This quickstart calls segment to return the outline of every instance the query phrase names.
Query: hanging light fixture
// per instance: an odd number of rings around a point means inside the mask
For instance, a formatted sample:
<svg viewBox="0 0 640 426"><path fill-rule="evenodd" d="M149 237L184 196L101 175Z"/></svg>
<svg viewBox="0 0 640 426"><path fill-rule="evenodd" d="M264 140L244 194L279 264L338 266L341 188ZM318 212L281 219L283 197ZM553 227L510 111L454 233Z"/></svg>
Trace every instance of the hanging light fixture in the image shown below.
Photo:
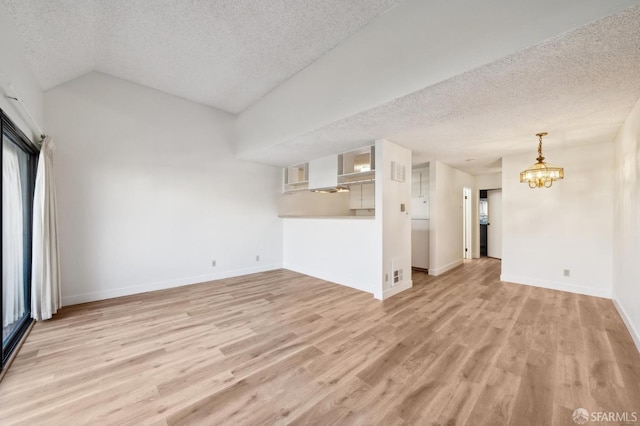
<svg viewBox="0 0 640 426"><path fill-rule="evenodd" d="M547 135L547 132L542 132L535 135L539 137L538 153L537 162L524 171L520 173L520 182L522 183L527 182L530 188L549 188L555 180L563 179L564 175L564 168L552 166L544 162L544 158L542 154L542 137Z"/></svg>

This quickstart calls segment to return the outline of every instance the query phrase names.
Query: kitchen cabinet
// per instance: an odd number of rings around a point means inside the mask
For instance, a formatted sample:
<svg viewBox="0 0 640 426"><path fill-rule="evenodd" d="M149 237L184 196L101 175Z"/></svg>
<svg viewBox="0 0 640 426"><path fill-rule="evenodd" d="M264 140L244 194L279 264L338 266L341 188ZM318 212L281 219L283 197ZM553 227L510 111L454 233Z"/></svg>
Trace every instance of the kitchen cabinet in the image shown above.
<svg viewBox="0 0 640 426"><path fill-rule="evenodd" d="M284 179L283 192L291 192L303 190L307 190L309 181L308 178L308 163L300 164L284 168Z"/></svg>
<svg viewBox="0 0 640 426"><path fill-rule="evenodd" d="M375 209L375 183L371 182L370 183L354 184L350 186L350 209L354 210L363 209Z"/></svg>
<svg viewBox="0 0 640 426"><path fill-rule="evenodd" d="M338 173L340 176L367 175L371 174L375 169L375 146L369 146L362 148L340 154L338 160L338 164L339 168Z"/></svg>

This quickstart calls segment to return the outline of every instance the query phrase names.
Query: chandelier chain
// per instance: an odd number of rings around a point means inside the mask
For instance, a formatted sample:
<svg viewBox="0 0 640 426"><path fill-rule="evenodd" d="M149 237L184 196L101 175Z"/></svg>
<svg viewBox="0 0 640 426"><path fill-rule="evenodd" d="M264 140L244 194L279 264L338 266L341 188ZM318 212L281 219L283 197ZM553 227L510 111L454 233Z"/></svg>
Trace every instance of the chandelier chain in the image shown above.
<svg viewBox="0 0 640 426"><path fill-rule="evenodd" d="M546 133L538 133L537 136L539 137L538 154L537 160L540 164L541 163L543 162L545 158L542 154L542 138L548 133L544 132Z"/></svg>

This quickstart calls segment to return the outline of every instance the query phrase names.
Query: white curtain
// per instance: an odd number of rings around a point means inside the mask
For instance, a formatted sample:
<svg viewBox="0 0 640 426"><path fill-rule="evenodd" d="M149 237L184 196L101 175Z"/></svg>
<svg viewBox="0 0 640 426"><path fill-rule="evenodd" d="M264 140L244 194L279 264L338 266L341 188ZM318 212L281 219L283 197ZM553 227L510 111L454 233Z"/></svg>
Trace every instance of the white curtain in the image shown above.
<svg viewBox="0 0 640 426"><path fill-rule="evenodd" d="M2 142L2 203L3 208L2 221L2 266L3 328L11 325L24 315L25 300L23 260L24 251L23 238L23 207L21 178L18 149L10 143Z"/></svg>
<svg viewBox="0 0 640 426"><path fill-rule="evenodd" d="M31 316L37 320L50 319L61 306L61 284L58 251L55 184L53 170L53 153L55 146L53 140L48 136L43 141L38 161L35 189L33 215L33 240L31 290Z"/></svg>

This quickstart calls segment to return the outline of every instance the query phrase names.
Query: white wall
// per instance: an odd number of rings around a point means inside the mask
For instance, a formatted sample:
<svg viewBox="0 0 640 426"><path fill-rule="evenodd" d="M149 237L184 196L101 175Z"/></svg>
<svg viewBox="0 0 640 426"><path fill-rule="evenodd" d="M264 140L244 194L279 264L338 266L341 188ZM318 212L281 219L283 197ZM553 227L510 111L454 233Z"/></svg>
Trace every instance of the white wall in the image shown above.
<svg viewBox="0 0 640 426"><path fill-rule="evenodd" d="M411 218L410 214L411 204L411 167L412 159L410 150L389 141L383 139L376 141L376 216L382 220L382 273L384 277L382 288L382 294L376 294L376 298L383 299L412 287L411 270ZM391 162L404 166L405 170L405 180L402 182L391 179ZM403 280L392 287L393 272L392 263L394 269L403 271ZM405 204L405 211L401 211L401 204Z"/></svg>
<svg viewBox="0 0 640 426"><path fill-rule="evenodd" d="M535 152L503 158L502 202L503 206L503 252L501 280L603 297L610 297L612 288L613 182L613 147L609 140L601 143L558 150L545 149L546 160L551 164L564 167L565 179L554 183L551 188L531 189L519 182L519 173L535 162ZM563 269L570 269L570 277L563 277Z"/></svg>
<svg viewBox="0 0 640 426"><path fill-rule="evenodd" d="M614 241L613 258L613 294L614 302L632 335L640 351L640 99L634 107L621 128L614 141L614 162L615 166L614 185L614 220L613 237Z"/></svg>
<svg viewBox="0 0 640 426"><path fill-rule="evenodd" d="M99 73L91 73L45 93L45 126L58 145L55 155L64 304L78 303L282 267L282 226L277 214L276 198L280 190L281 169L239 161L234 158L230 139L232 115ZM218 262L216 268L211 265L213 258Z"/></svg>
<svg viewBox="0 0 640 426"><path fill-rule="evenodd" d="M357 218L342 219L324 218L283 218L283 264L284 268L374 294L380 294L381 280L379 273L381 253L379 222L373 218Z"/></svg>
<svg viewBox="0 0 640 426"><path fill-rule="evenodd" d="M476 175L474 179L475 179L475 185L477 190L500 189L502 186L502 173L501 172L497 173L480 175Z"/></svg>
<svg viewBox="0 0 640 426"><path fill-rule="evenodd" d="M22 42L18 39L17 33L2 4L0 6L0 107L23 132L28 137L33 141L40 141L40 136L34 128L23 111L18 106L15 101L8 99L7 95L15 96L16 93L8 93L10 90L7 84L11 84L39 126L43 127L43 93L24 58Z"/></svg>
<svg viewBox="0 0 640 426"><path fill-rule="evenodd" d="M463 263L463 187L475 188L474 177L466 173L439 162L430 162L430 199L431 205L430 212L431 216L430 225L430 250L429 275L439 275ZM472 194L471 206L476 206L472 212L472 218L477 216L476 194Z"/></svg>

